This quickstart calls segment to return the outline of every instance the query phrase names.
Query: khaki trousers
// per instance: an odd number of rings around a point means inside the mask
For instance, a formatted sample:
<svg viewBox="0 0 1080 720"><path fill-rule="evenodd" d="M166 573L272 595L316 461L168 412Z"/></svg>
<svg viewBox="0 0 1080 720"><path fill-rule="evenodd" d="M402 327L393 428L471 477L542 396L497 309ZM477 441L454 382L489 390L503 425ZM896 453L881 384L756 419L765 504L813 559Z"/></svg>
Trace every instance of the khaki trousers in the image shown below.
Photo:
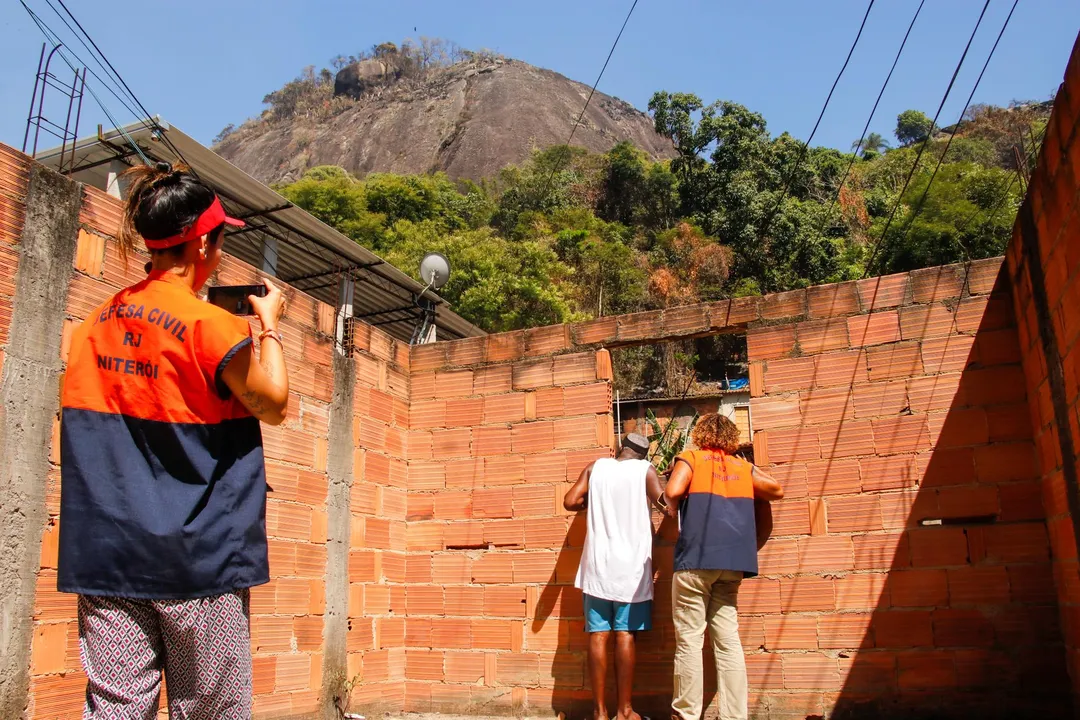
<svg viewBox="0 0 1080 720"><path fill-rule="evenodd" d="M702 717L704 688L702 654L704 637L707 627L711 638L718 678L717 687L720 720L746 720L748 699L745 660L738 630L737 597L743 574L737 571L691 570L675 572L673 579L673 614L676 642L674 681L673 716L685 720L698 720Z"/></svg>

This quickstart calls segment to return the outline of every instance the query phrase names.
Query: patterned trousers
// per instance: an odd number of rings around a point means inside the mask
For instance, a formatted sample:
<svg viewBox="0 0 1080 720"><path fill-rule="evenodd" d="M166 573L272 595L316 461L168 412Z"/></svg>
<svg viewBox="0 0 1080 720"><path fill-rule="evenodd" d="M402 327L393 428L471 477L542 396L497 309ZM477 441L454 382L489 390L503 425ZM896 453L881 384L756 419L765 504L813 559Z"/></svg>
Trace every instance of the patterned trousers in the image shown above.
<svg viewBox="0 0 1080 720"><path fill-rule="evenodd" d="M158 710L162 673L166 680L170 720L249 720L251 713L252 679L248 590L218 596L186 600L144 600L80 595L78 605L81 661L88 679L83 720L154 720Z"/></svg>

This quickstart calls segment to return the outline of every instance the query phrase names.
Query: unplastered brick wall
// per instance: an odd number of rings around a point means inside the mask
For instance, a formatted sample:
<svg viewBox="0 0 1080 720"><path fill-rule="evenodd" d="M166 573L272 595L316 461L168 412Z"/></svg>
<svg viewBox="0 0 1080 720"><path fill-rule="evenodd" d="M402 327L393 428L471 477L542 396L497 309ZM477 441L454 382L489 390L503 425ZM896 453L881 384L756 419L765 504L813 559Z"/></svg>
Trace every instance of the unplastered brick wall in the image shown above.
<svg viewBox="0 0 1080 720"><path fill-rule="evenodd" d="M1080 43L1078 39L1054 105L1036 167L1014 229L1014 236L1007 253L1008 267L1014 285L1020 347L1039 459L1038 466L1054 560L1054 572L1073 691L1080 694L1080 566L1077 562L1077 516L1080 511L1078 485L1080 442L1080 343L1080 204L1078 200L1080 169Z"/></svg>
<svg viewBox="0 0 1080 720"><path fill-rule="evenodd" d="M251 601L256 717L300 716L315 712L321 687L327 524L326 520L328 407L332 393L331 357L334 309L291 289L285 289L289 300L282 328L292 391L288 419L280 428L263 427L268 482L273 491L268 497L267 516L272 582L252 590ZM34 627L30 659L31 677L27 716L33 718L72 718L81 714L86 679L80 668L75 596L56 592L56 562L59 504L58 423L53 429L52 468L47 481L48 519L41 545L40 569L33 606ZM79 221L78 238L67 304L61 351L65 361L71 331L95 307L121 288L142 279L145 255L122 260L114 240L122 209L115 199L86 186ZM0 145L0 279L0 305L15 273L5 253L6 245L18 236L28 159ZM230 257L223 258L215 283L249 283L258 280L254 269ZM0 311L0 334L6 330L6 315Z"/></svg>
<svg viewBox="0 0 1080 720"><path fill-rule="evenodd" d="M747 333L756 457L784 483L788 497L775 506L775 534L761 555L761 575L744 583L740 598L741 627L755 717L801 717L839 712L974 712L1063 708L1064 663L1047 538L1011 297L998 259L774 295L685 307L413 348L407 545L419 568L406 593L406 708L482 711L509 706L534 712L576 712L587 707L581 596L572 586L583 538L583 517L567 518L558 501L585 461L606 454L611 424L604 348L730 331ZM653 630L640 636L635 689L643 708L661 713L670 697L674 637L669 619L673 527L661 525L654 553L660 573ZM595 446L573 450L559 443L587 436L590 423L596 426ZM590 356L605 370L591 376Z"/></svg>
<svg viewBox="0 0 1080 720"><path fill-rule="evenodd" d="M579 696L585 674L580 596L566 590L580 559L584 526L560 507L567 485L589 461L612 454L611 357L602 349L551 355L570 346L567 326L415 348L411 360L408 508L404 634L405 708L409 710L452 709L483 713L552 707L556 695Z"/></svg>
<svg viewBox="0 0 1080 720"><path fill-rule="evenodd" d="M802 320L752 328L748 333L755 454L786 486L786 499L774 505L775 536L761 553L761 576L744 584L744 633L752 636L751 681L767 705L807 714L939 710L954 714L1053 711L1064 706L1064 668L1047 537L1009 287L1000 258L800 291L776 297L769 305Z"/></svg>
<svg viewBox="0 0 1080 720"><path fill-rule="evenodd" d="M353 334L355 378L353 393L353 483L350 492L350 526L348 576L349 598L346 646L348 657L347 680L357 683L350 700L355 706L400 708L404 705L406 581L416 570L416 559L406 555L407 464L406 453L409 426L408 389L408 346L367 325L356 325Z"/></svg>

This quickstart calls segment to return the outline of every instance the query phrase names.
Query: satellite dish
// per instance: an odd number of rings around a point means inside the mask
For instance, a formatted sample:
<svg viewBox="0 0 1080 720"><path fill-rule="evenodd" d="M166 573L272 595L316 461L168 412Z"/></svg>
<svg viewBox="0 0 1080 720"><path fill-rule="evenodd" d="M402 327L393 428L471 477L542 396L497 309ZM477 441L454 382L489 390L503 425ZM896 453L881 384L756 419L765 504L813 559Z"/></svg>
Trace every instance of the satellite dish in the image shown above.
<svg viewBox="0 0 1080 720"><path fill-rule="evenodd" d="M450 275L450 265L448 260L442 253L436 252L430 252L425 255L421 261L420 266L420 270L421 280L431 287L437 290L444 286L448 280Z"/></svg>

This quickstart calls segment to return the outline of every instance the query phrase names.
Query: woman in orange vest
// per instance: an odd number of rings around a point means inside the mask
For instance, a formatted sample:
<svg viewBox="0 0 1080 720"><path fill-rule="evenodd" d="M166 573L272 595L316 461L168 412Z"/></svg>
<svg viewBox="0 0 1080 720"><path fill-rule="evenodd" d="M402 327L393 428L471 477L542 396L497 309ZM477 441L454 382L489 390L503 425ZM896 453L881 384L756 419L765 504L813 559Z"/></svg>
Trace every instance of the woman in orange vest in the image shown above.
<svg viewBox="0 0 1080 720"><path fill-rule="evenodd" d="M58 590L77 594L81 657L88 681L84 720L156 718L163 671L167 681L170 717L192 720L247 720L251 714L252 685L248 589L269 581L265 519L266 484L260 421L276 425L285 419L289 387L278 321L284 307L281 292L267 281L267 296L249 298L262 326L258 361L248 322L200 299L197 294L220 262L225 227L244 224L226 215L215 192L183 167L161 164L128 170L130 185L118 244L126 257L141 237L152 255L147 279L117 293L92 313L74 333L62 392L61 489Z"/></svg>
<svg viewBox="0 0 1080 720"><path fill-rule="evenodd" d="M679 518L679 537L676 544L672 593L676 647L674 675L673 719L698 720L702 715L703 691L702 647L707 627L711 637L718 676L719 717L723 720L745 720L747 716L747 683L745 661L738 632L737 595L742 578L756 575L759 540L755 520L755 501L782 500L783 490L779 483L755 465L735 455L739 447L739 429L727 418L715 413L703 415L692 432L693 443L700 449L679 454L665 491L669 514Z"/></svg>

